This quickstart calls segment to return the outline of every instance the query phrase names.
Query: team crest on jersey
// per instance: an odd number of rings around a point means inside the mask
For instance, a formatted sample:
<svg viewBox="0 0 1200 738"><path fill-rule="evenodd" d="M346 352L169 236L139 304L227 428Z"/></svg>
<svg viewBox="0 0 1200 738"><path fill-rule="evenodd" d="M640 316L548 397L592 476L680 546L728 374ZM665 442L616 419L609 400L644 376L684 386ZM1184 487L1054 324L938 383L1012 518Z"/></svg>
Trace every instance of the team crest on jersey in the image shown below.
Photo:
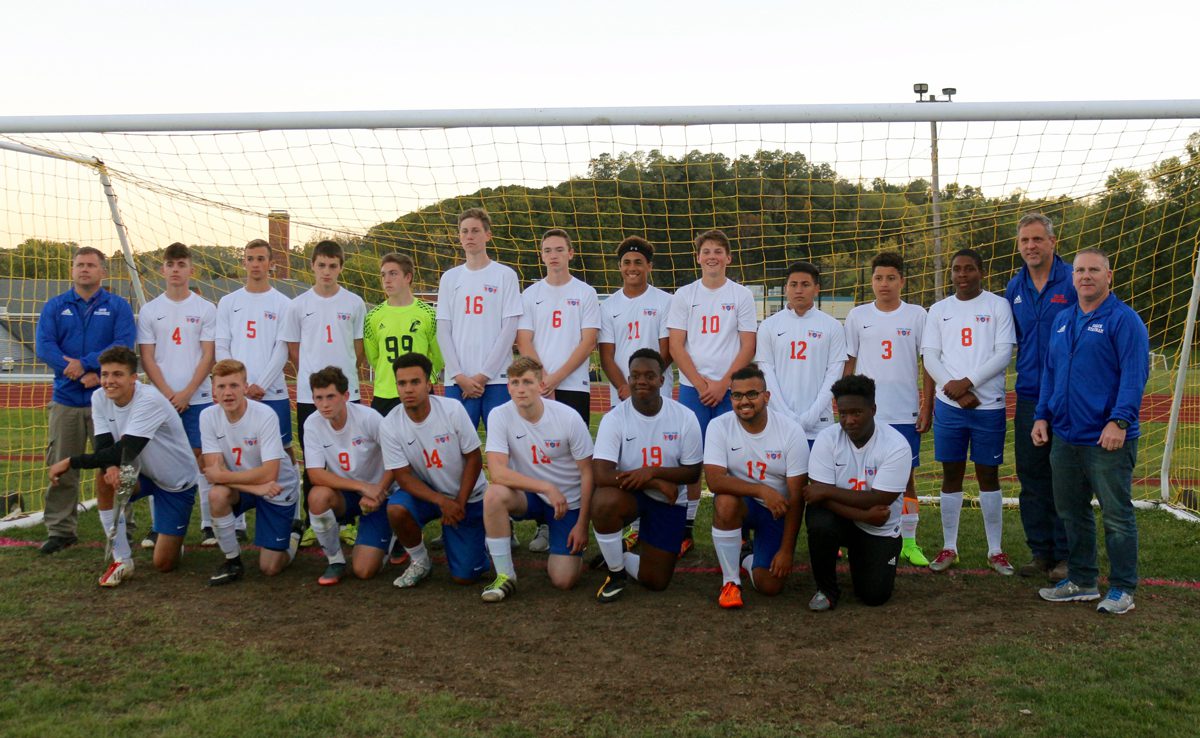
<svg viewBox="0 0 1200 738"><path fill-rule="evenodd" d="M898 336L905 337L912 335L912 328L897 328L896 332Z"/></svg>
<svg viewBox="0 0 1200 738"><path fill-rule="evenodd" d="M867 477L873 477L877 471L877 467L871 466L867 466L863 468Z"/></svg>
<svg viewBox="0 0 1200 738"><path fill-rule="evenodd" d="M1052 296L1050 302L1053 304L1067 304L1067 297L1063 294L1056 294Z"/></svg>
<svg viewBox="0 0 1200 738"><path fill-rule="evenodd" d="M349 321L352 319L352 315L350 313L346 313L338 312L337 315L337 320L344 321Z"/></svg>
<svg viewBox="0 0 1200 738"><path fill-rule="evenodd" d="M264 311L263 313L264 319L271 320L277 320L278 316L277 313L270 311Z"/></svg>
<svg viewBox="0 0 1200 738"><path fill-rule="evenodd" d="M201 316L196 316L189 315L185 317L185 322L191 324L199 324L201 321Z"/></svg>
<svg viewBox="0 0 1200 738"><path fill-rule="evenodd" d="M580 300L576 298L567 298L566 303L568 306L577 307L580 305Z"/></svg>
<svg viewBox="0 0 1200 738"><path fill-rule="evenodd" d="M674 431L670 432L665 432L661 435L664 441L674 441L678 440L680 435L678 431Z"/></svg>
<svg viewBox="0 0 1200 738"><path fill-rule="evenodd" d="M807 333L808 338L817 339L821 339L823 335L823 332L809 329Z"/></svg>
<svg viewBox="0 0 1200 738"><path fill-rule="evenodd" d="M649 317L653 317L657 316L658 312L656 308L646 308L642 310L643 316Z"/></svg>
<svg viewBox="0 0 1200 738"><path fill-rule="evenodd" d="M494 285L486 284L484 286L484 291L491 294L494 294L498 292L498 287Z"/></svg>
<svg viewBox="0 0 1200 738"><path fill-rule="evenodd" d="M410 324L409 333L415 333L419 328L421 324L421 320L417 319Z"/></svg>
<svg viewBox="0 0 1200 738"><path fill-rule="evenodd" d="M558 448L562 446L562 441L558 439L549 439L545 441L545 446L548 448Z"/></svg>
<svg viewBox="0 0 1200 738"><path fill-rule="evenodd" d="M985 324L990 322L993 316L988 315L984 315L976 314L975 317L976 321L980 323L985 323Z"/></svg>
<svg viewBox="0 0 1200 738"><path fill-rule="evenodd" d="M766 450L764 453L765 458L772 461L781 460L783 456L783 452L780 450Z"/></svg>
<svg viewBox="0 0 1200 738"><path fill-rule="evenodd" d="M434 437L435 443L440 444L448 443L451 438L451 434L442 434Z"/></svg>
<svg viewBox="0 0 1200 738"><path fill-rule="evenodd" d="M256 437L243 438L243 446L258 446L258 438Z"/></svg>
<svg viewBox="0 0 1200 738"><path fill-rule="evenodd" d="M720 308L724 311L733 311L736 307L734 303L722 303Z"/></svg>
<svg viewBox="0 0 1200 738"><path fill-rule="evenodd" d="M352 438L351 445L356 447L367 443L368 438L360 436Z"/></svg>
<svg viewBox="0 0 1200 738"><path fill-rule="evenodd" d="M1087 331L1096 333L1100 334L1104 334L1103 323L1094 323L1088 326Z"/></svg>

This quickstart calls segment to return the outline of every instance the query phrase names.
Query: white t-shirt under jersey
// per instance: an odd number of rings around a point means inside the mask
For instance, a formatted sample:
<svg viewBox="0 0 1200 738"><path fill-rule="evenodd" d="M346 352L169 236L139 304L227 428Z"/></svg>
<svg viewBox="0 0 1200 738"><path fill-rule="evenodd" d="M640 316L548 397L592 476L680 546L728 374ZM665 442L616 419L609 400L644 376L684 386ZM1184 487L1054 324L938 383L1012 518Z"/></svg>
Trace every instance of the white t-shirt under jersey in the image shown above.
<svg viewBox="0 0 1200 738"><path fill-rule="evenodd" d="M160 488L169 491L184 491L197 483L199 471L179 414L165 397L153 386L137 382L132 400L123 407L119 407L99 389L91 397L94 432L97 436L107 433L116 441L127 435L150 439L138 457L140 473L151 479ZM274 430L278 438L278 421Z"/></svg>
<svg viewBox="0 0 1200 738"><path fill-rule="evenodd" d="M985 290L971 300L963 301L952 295L936 303L930 308L922 341L922 349L938 349L941 353L941 362L952 378L959 379L970 375L993 356L1000 345L1015 345L1016 339L1011 307L1005 299ZM997 409L1005 407L1005 369L974 386L971 391L980 401L979 409ZM958 405L943 394L939 385L937 399L950 405Z"/></svg>
<svg viewBox="0 0 1200 738"><path fill-rule="evenodd" d="M386 468L390 470L411 467L414 474L435 491L452 499L457 497L465 466L464 456L481 447L479 436L462 403L432 394L429 398L431 406L430 414L422 423L411 421L402 405L395 407L383 421L380 428L380 440ZM481 468L467 502L481 501L488 482Z"/></svg>
<svg viewBox="0 0 1200 738"><path fill-rule="evenodd" d="M385 471L379 437L380 425L383 418L378 412L367 406L355 403L346 403L347 419L342 429L336 430L319 412L315 412L306 419L304 426L304 460L306 469L325 469L337 476L358 482L377 483L383 478Z"/></svg>
<svg viewBox="0 0 1200 738"><path fill-rule="evenodd" d="M614 359L627 378L629 357L638 349L645 348L660 351L660 339L668 338L667 318L672 295L649 284L644 294L634 298L627 297L621 289L608 296L600 306L601 325L598 343L614 344ZM675 368L671 366L666 369L662 391L664 397L671 398L674 385ZM620 401L616 388L610 385L610 404L615 407Z"/></svg>
<svg viewBox="0 0 1200 738"><path fill-rule="evenodd" d="M521 417L514 403L510 400L492 410L487 419L487 440L486 451L508 454L508 467L523 475L550 482L565 496L570 510L579 509L581 501L581 472L576 462L592 456L593 446L588 427L577 412L568 406L553 400L543 400L543 416L534 424ZM539 493L544 502L549 503L550 499Z"/></svg>
<svg viewBox="0 0 1200 738"><path fill-rule="evenodd" d="M736 479L766 485L788 499L787 478L807 474L809 466L809 450L807 442L799 426L782 413L768 411L767 425L760 434L751 434L742 425L734 412L726 413L710 421L705 439L704 464L723 467ZM755 499L758 504L766 505L762 501Z"/></svg>
<svg viewBox="0 0 1200 738"><path fill-rule="evenodd" d="M849 490L891 492L899 494L890 507L889 518L883 526L873 526L859 521L855 524L870 535L890 537L899 536L903 494L912 468L912 453L908 442L898 431L886 424L876 422L875 432L867 443L861 448L856 447L840 426L832 426L821 433L816 440L812 449L809 467L810 480Z"/></svg>
<svg viewBox="0 0 1200 738"><path fill-rule="evenodd" d="M529 286L522 294L523 311L518 324L518 330L532 331L534 347L547 373L557 371L580 343L582 330L586 328L597 329L601 327L597 294L594 288L574 277L564 285L552 286L544 278ZM590 392L589 362L586 358L580 365L557 386L565 391Z"/></svg>
<svg viewBox="0 0 1200 738"><path fill-rule="evenodd" d="M687 331L685 347L699 374L708 379L719 379L727 373L740 347L740 332L755 332L757 325L757 315L753 296L749 289L729 279L718 289L709 289L699 280L680 288L671 299L667 328ZM692 387L690 380L681 373L680 383Z"/></svg>
<svg viewBox="0 0 1200 738"><path fill-rule="evenodd" d="M631 398L621 402L601 419L595 443L593 458L614 462L618 471L628 471L648 466L676 467L701 463L703 459L703 445L698 420L693 412L681 404L669 398L663 398L659 412L653 416L646 416L635 410ZM687 507L686 485L679 485L678 494L674 501L675 506ZM665 503L667 499L658 490L646 490L649 496Z"/></svg>
<svg viewBox="0 0 1200 738"><path fill-rule="evenodd" d="M452 340L461 367L447 367L445 378L447 386L454 384L454 371L470 376L484 372L484 365L499 335L504 318L521 317L523 308L517 275L513 269L492 260L486 267L472 271L464 264L452 268L444 273L439 282L436 314L439 321L448 320L452 324L449 337L439 330L438 341ZM490 378L488 384L506 384L507 361L502 370Z"/></svg>
<svg viewBox="0 0 1200 738"><path fill-rule="evenodd" d="M193 293L179 303L170 299L163 293L145 304L139 312L137 324L137 341L139 345L155 345L155 361L161 370L167 384L175 391L188 385L201 361L202 353L201 342L214 342L216 334L216 308L212 303ZM211 380L206 376L192 395L189 405L212 403Z"/></svg>
<svg viewBox="0 0 1200 738"><path fill-rule="evenodd" d="M773 411L785 412L800 425L807 438L812 439L823 429L834 422L830 386L841 376L846 359L846 348L842 324L814 306L801 316L788 306L763 321L758 330L755 360L766 375L767 387L771 392L771 407Z"/></svg>
<svg viewBox="0 0 1200 738"><path fill-rule="evenodd" d="M921 306L903 302L894 310L888 312L880 311L873 302L857 306L850 311L845 322L847 354L856 358L855 372L873 379L876 386L876 422L886 424L915 424L919 414L918 373L918 362L927 313Z"/></svg>
<svg viewBox="0 0 1200 738"><path fill-rule="evenodd" d="M221 298L217 306L216 359L235 358L243 363L247 370L247 384L257 384L265 390L264 400L287 399L288 393L282 369L287 359L286 348L276 346L291 299L272 287L265 292L250 292L243 287ZM269 380L269 386L262 383L263 379Z"/></svg>
<svg viewBox="0 0 1200 738"><path fill-rule="evenodd" d="M262 466L266 461L279 460L279 466L276 481L283 489L277 496L264 498L271 504L286 506L294 504L299 498L299 476L293 463L287 455L280 439L278 418L274 411L263 403L248 399L246 411L237 422L231 423L223 408L218 405L206 409L201 413L200 424L203 454L221 453L228 469L232 471L244 471Z"/></svg>
<svg viewBox="0 0 1200 738"><path fill-rule="evenodd" d="M299 365L297 369L296 402L312 404L312 391L309 382L310 375L328 366L338 366L349 380L350 401L358 401L360 397L355 341L362 339L365 314L365 305L361 297L340 286L332 297L321 297L312 288L291 300L279 338L290 343L299 343Z"/></svg>

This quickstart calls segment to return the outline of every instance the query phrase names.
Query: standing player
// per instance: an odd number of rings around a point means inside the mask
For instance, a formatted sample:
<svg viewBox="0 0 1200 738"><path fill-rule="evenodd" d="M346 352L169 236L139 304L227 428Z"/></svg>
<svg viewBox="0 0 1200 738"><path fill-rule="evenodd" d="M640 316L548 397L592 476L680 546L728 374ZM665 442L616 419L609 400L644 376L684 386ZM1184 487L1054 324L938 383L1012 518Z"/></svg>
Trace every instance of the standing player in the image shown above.
<svg viewBox="0 0 1200 738"><path fill-rule="evenodd" d="M926 433L931 426L935 388L932 377L919 369L920 350L927 314L921 306L904 302L901 298L905 283L903 258L897 252L881 252L871 260L871 285L875 298L874 302L854 307L847 316L845 326L848 358L844 375L860 374L871 378L875 385L874 403L878 406L873 421L892 426L906 439L911 449L911 468L903 497L900 524L902 544L900 556L916 566L928 566L929 562L917 543L918 505L914 481L915 469L920 463L920 434ZM922 393L918 396L918 373L923 387Z"/></svg>
<svg viewBox="0 0 1200 738"><path fill-rule="evenodd" d="M596 596L600 603L612 602L622 594L630 575L651 590L662 591L670 583L683 539L687 506L686 485L698 482L703 455L699 426L694 414L679 403L661 394L665 366L662 358L654 349L640 348L628 359L628 379L632 394L602 418L596 440L593 465L596 489L591 503L592 521L598 545L610 572ZM625 551L621 533L624 525L641 518L640 555Z"/></svg>
<svg viewBox="0 0 1200 738"><path fill-rule="evenodd" d="M367 313L363 332L364 346L367 358L373 370L374 389L371 407L385 416L400 403L391 364L401 355L412 352L428 356L432 364L434 378L440 373L442 366L441 354L437 341L437 321L435 308L414 296L411 287L414 275L414 263L408 255L390 252L381 258L380 269L382 287L387 299Z"/></svg>
<svg viewBox="0 0 1200 738"><path fill-rule="evenodd" d="M260 546L259 569L266 576L278 575L293 560L299 543L299 532L292 533L299 493L299 476L292 461L285 452L278 430L278 418L274 411L263 403L247 398L247 368L237 359L224 359L215 365L213 371L213 390L219 407L209 407L200 418L204 457L204 472L212 486L211 493L215 532L225 560L210 579L210 586L224 585L240 579L245 572L235 531L235 515L242 516L249 510L256 510L254 545Z"/></svg>
<svg viewBox="0 0 1200 738"><path fill-rule="evenodd" d="M668 318L670 356L681 371L679 401L695 413L704 437L710 420L732 409L729 391L733 373L751 362L754 356L757 319L753 296L747 288L727 278L726 271L732 260L729 238L721 230L709 230L696 237L696 257L701 269L701 278L677 291L671 300ZM692 484L688 489L687 525L681 556L692 548L692 530L699 503L700 484Z"/></svg>
<svg viewBox="0 0 1200 738"><path fill-rule="evenodd" d="M972 249L962 249L952 257L951 273L956 293L931 306L921 343L925 367L938 386L934 415L935 457L943 466L941 505L944 548L929 565L933 571L944 571L958 560L957 539L963 496L963 481L969 447L980 489L979 498L987 540L989 565L1005 577L1015 572L1002 548L1003 504L998 472L1003 457L1006 428L1005 405L1005 371L1010 360L1015 339L1011 310L1006 300L982 288L983 269L981 255Z"/></svg>
<svg viewBox="0 0 1200 738"><path fill-rule="evenodd" d="M371 579L381 570L391 537L386 502L392 479L385 469L378 435L383 417L370 408L349 401L349 381L340 368L331 366L309 375L309 385L317 411L306 420L304 455L306 470L313 485L309 494L309 515L311 527L328 559L328 566L317 583L324 586L337 585L345 573L346 565L341 546L339 522L359 519L353 553L353 573L359 579Z"/></svg>
<svg viewBox="0 0 1200 738"><path fill-rule="evenodd" d="M178 411L156 388L137 382L138 356L128 347L114 346L99 355L101 391L93 393L91 399L95 436L93 446L95 453L77 455L58 461L50 467L49 476L54 483L70 469L103 469L106 483L97 486L97 506L102 527L106 532L117 526L113 546L113 560L99 580L100 587L116 587L133 574L134 566L126 531L125 518L113 510L114 495L123 473L137 470L137 488L132 499L150 496L154 530L157 534L153 556L154 567L161 572L173 571L178 565L196 494L197 469Z"/></svg>
<svg viewBox="0 0 1200 738"><path fill-rule="evenodd" d="M592 461L593 446L588 427L570 407L541 397L543 370L538 362L528 357L518 357L508 368L508 390L513 399L493 410L489 417L486 451L491 480L484 497L486 542L497 577L481 594L484 602L499 602L515 594L517 576L511 559L511 519L536 519L550 526L550 544L547 570L551 583L559 589L573 589L582 572L581 557L588 540L588 519L593 486Z"/></svg>
<svg viewBox="0 0 1200 738"><path fill-rule="evenodd" d="M201 448L199 421L200 413L212 404L210 372L214 362L217 315L215 305L191 291L190 280L194 271L190 251L186 245L176 242L164 249L161 269L165 282L164 292L146 304L138 313L138 340L144 372L150 381L180 414L199 471ZM199 485L202 546L216 546L208 498L209 482L200 476Z"/></svg>
<svg viewBox="0 0 1200 738"><path fill-rule="evenodd" d="M386 468L393 474L397 487L388 500L387 514L394 534L413 562L393 583L397 588L413 587L430 574L433 566L422 540L422 527L432 520L441 519L446 558L452 580L460 584L472 584L489 569L483 521L483 496L488 483L482 472L482 451L478 433L460 402L432 395L432 364L426 356L409 352L398 357L393 366L402 407L394 409L381 423L380 440Z"/></svg>
<svg viewBox="0 0 1200 738"><path fill-rule="evenodd" d="M671 398L674 385L674 371L670 367L668 319L671 295L649 283L653 259L653 246L646 240L632 235L623 240L617 250L618 266L623 282L622 289L608 296L600 306L601 324L598 343L601 366L610 383L610 406L614 407L631 396L632 390L626 374L631 356L639 349L651 349L658 352L667 368L663 373L662 397Z"/></svg>
<svg viewBox="0 0 1200 738"><path fill-rule="evenodd" d="M768 412L770 396L762 370L750 365L734 372L731 392L734 412L716 418L705 441L704 474L714 497L712 539L724 579L717 604L728 610L743 607L740 569L747 571L754 589L768 596L780 593L792 568L795 546L804 510L803 492L807 482L809 450L801 428L783 413ZM754 531L753 552L739 562L743 524Z"/></svg>

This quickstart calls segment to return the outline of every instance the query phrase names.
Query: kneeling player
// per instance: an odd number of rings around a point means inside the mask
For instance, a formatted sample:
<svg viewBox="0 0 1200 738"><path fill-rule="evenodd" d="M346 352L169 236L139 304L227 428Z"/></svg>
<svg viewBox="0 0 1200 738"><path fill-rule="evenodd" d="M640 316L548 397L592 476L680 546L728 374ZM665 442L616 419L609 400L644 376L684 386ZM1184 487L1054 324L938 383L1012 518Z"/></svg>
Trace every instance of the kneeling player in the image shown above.
<svg viewBox="0 0 1200 738"><path fill-rule="evenodd" d="M768 412L769 397L763 372L753 364L732 374L731 393L733 412L714 418L708 426L704 456L704 470L709 489L715 495L712 537L724 580L718 602L724 609L743 607L740 568L747 570L754 588L765 595L779 594L792 567L795 545L803 512L803 491L807 481L809 454L807 441L801 428L784 414ZM754 532L752 554L739 564L743 523Z"/></svg>
<svg viewBox="0 0 1200 738"><path fill-rule="evenodd" d="M209 580L212 586L230 584L245 574L235 529L237 517L252 509L256 510L254 545L260 546L259 569L266 576L278 575L294 559L300 535L293 535L293 521L299 496L299 475L282 445L277 414L270 406L247 398L247 372L243 363L235 359L225 359L214 364L212 375L213 394L217 404L201 412L200 427L205 477L214 485L209 492L215 536L226 559Z"/></svg>
<svg viewBox="0 0 1200 738"><path fill-rule="evenodd" d="M875 423L875 384L871 378L851 374L833 383L832 390L838 411L838 425L825 428L814 442L809 465L809 484L805 492L808 541L812 570L818 589L808 605L812 611L826 611L836 606L840 596L836 567L839 548L847 547L853 586L858 599L868 606L878 606L890 599L894 586L897 558L901 550L902 497L911 471L911 448L906 438L891 425Z"/></svg>
<svg viewBox="0 0 1200 738"><path fill-rule="evenodd" d="M305 420L304 458L306 470L313 486L308 495L310 524L328 560L328 565L317 584L329 586L338 584L344 575L346 564L340 538L340 522L348 523L358 518L351 570L358 579L370 579L380 571L391 540L386 501L393 477L385 470L379 437L382 415L366 406L349 402L349 380L339 367L330 366L310 375L309 381L316 412Z"/></svg>
<svg viewBox="0 0 1200 738"><path fill-rule="evenodd" d="M180 417L167 399L156 388L138 382L138 356L128 347L114 346L99 355L101 391L92 394L95 453L73 456L55 463L48 470L53 484L70 469L105 468L104 483L97 485L97 506L104 531L117 529L113 543L113 560L99 580L101 586L114 587L133 574L134 566L126 533L125 518L113 510L114 494L120 482L122 469L140 467L137 477L138 487L131 500L151 495L153 529L157 536L153 556L154 567L161 572L170 572L178 565L196 494L197 477L194 457Z"/></svg>
<svg viewBox="0 0 1200 738"><path fill-rule="evenodd" d="M660 353L643 347L631 355L627 372L632 395L602 418L596 440L593 465L596 489L591 502L592 522L609 575L597 594L599 603L612 602L622 594L630 574L650 590L661 591L670 583L684 534L688 501L685 486L698 481L703 454L699 423L692 411L661 393L665 367ZM640 555L624 551L622 528L640 516Z"/></svg>
<svg viewBox="0 0 1200 738"><path fill-rule="evenodd" d="M440 519L447 561L452 580L460 584L472 584L489 569L483 522L483 496L488 483L482 472L482 456L480 438L462 402L432 395L432 363L425 355L407 352L392 362L401 407L395 407L381 423L380 440L385 466L393 475L398 487L388 499L387 513L392 531L410 557L411 564L393 583L398 588L413 587L430 574L433 564L423 543L422 528L432 520Z"/></svg>
<svg viewBox="0 0 1200 738"><path fill-rule="evenodd" d="M540 362L524 356L516 358L508 369L508 389L512 399L491 411L487 421L487 461L492 481L485 492L484 507L486 542L496 573L495 581L481 593L484 602L499 602L515 593L516 575L511 552L510 519L537 519L550 525L550 544L547 571L553 585L563 590L575 587L582 571L581 557L588 540L588 519L593 482L591 462L593 446L588 427L572 408L553 400L543 400L539 391L544 372Z"/></svg>

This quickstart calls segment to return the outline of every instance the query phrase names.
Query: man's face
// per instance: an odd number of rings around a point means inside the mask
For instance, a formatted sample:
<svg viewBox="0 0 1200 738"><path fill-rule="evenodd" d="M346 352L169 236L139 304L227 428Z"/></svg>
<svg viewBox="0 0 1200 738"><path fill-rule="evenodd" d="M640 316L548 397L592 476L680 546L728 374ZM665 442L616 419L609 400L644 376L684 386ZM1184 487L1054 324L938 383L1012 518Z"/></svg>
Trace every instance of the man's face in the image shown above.
<svg viewBox="0 0 1200 738"><path fill-rule="evenodd" d="M226 413L236 412L243 404L246 392L246 376L239 371L229 375L212 378L212 389L214 398L221 406Z"/></svg>
<svg viewBox="0 0 1200 738"><path fill-rule="evenodd" d="M636 252L628 252L620 258L619 268L623 281L623 286L632 290L639 290L647 284L651 270L651 265L646 259L644 255Z"/></svg>
<svg viewBox="0 0 1200 738"><path fill-rule="evenodd" d="M167 285L174 287L187 287L192 276L193 272L193 266L191 260L187 258L164 260L162 267L162 273L166 281Z"/></svg>
<svg viewBox="0 0 1200 738"><path fill-rule="evenodd" d="M852 440L862 440L868 433L873 432L873 422L875 414L875 406L867 402L865 398L855 395L845 395L837 399L838 421L842 428Z"/></svg>
<svg viewBox="0 0 1200 738"><path fill-rule="evenodd" d="M399 265L390 262L382 265L380 272L381 274L381 286L386 295L392 297L401 291L401 289L410 285L412 279L411 275L406 275Z"/></svg>
<svg viewBox="0 0 1200 738"><path fill-rule="evenodd" d="M335 385L330 385L326 387L312 389L313 402L321 416L330 421L344 416L349 398L349 392L339 392Z"/></svg>
<svg viewBox="0 0 1200 738"><path fill-rule="evenodd" d="M343 268L343 264L338 258L331 256L319 255L313 261L313 270L315 281L319 284L326 287L331 287L336 285Z"/></svg>
<svg viewBox="0 0 1200 738"><path fill-rule="evenodd" d="M731 398L733 409L740 420L748 423L758 419L765 410L770 396L762 379L754 378L744 379L734 380L731 385Z"/></svg>
<svg viewBox="0 0 1200 738"><path fill-rule="evenodd" d="M530 371L520 375L508 377L508 387L510 395L514 402L519 408L526 409L534 406L540 394L540 385L542 377L536 371Z"/></svg>
<svg viewBox="0 0 1200 738"><path fill-rule="evenodd" d="M269 249L261 247L245 249L243 257L243 264L248 277L252 280L257 281L265 280L269 277L271 264L271 257Z"/></svg>
<svg viewBox="0 0 1200 738"><path fill-rule="evenodd" d="M1090 303L1101 300L1106 297L1111 287L1112 277L1112 271L1106 266L1104 258L1096 254L1087 253L1076 256L1073 265L1073 282L1080 300Z"/></svg>
<svg viewBox="0 0 1200 738"><path fill-rule="evenodd" d="M101 262L100 257L94 254L80 254L73 259L72 266L72 278L74 286L80 291L89 291L97 289L107 272Z"/></svg>
<svg viewBox="0 0 1200 738"><path fill-rule="evenodd" d="M567 268L573 252L565 239L559 236L551 236L543 241L541 248L541 259L549 272L559 271Z"/></svg>
<svg viewBox="0 0 1200 738"><path fill-rule="evenodd" d="M732 260L731 254L720 242L709 240L702 243L697 253L697 261L701 268L702 275L712 277L724 275Z"/></svg>
<svg viewBox="0 0 1200 738"><path fill-rule="evenodd" d="M798 272L790 274L785 285L785 297L790 308L795 311L802 313L812 308L820 289L818 284L810 274Z"/></svg>
<svg viewBox="0 0 1200 738"><path fill-rule="evenodd" d="M1043 224L1034 222L1019 229L1018 238L1018 251L1025 264L1031 269L1037 269L1048 265L1053 260L1057 239L1048 235Z"/></svg>
<svg viewBox="0 0 1200 738"><path fill-rule="evenodd" d="M961 294L976 295L981 291L982 272L972 257L961 254L953 259L951 267L951 276L957 292Z"/></svg>
<svg viewBox="0 0 1200 738"><path fill-rule="evenodd" d="M897 300L902 292L904 283L903 277L898 270L893 267L880 266L873 269L871 285L876 300L883 302L891 302Z"/></svg>
<svg viewBox="0 0 1200 738"><path fill-rule="evenodd" d="M132 399L137 381L137 373L125 364L121 363L107 363L101 365L100 378L100 385L106 396L117 404L122 406L128 403Z"/></svg>
<svg viewBox="0 0 1200 738"><path fill-rule="evenodd" d="M628 378L632 397L640 401L647 401L659 394L664 382L664 377L658 362L647 358L637 358L630 362Z"/></svg>
<svg viewBox="0 0 1200 738"><path fill-rule="evenodd" d="M488 242L492 237L491 231L485 227L482 221L476 218L466 218L459 224L458 233L460 243L467 255L476 255L484 252Z"/></svg>
<svg viewBox="0 0 1200 738"><path fill-rule="evenodd" d="M432 389L428 378L420 367L406 367L396 370L395 375L398 395L405 408L413 409L423 406L427 401Z"/></svg>

